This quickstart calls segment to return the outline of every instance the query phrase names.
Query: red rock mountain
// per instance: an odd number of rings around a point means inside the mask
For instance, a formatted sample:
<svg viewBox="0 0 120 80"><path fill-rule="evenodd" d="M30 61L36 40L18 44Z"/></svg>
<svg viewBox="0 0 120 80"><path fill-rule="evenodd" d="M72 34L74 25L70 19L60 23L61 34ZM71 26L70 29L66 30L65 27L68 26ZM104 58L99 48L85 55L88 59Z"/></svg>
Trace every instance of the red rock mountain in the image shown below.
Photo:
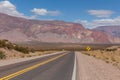
<svg viewBox="0 0 120 80"><path fill-rule="evenodd" d="M72 43L110 43L109 37L106 33L101 31L91 30L86 29L80 24L68 22L53 20L55 21L44 21L36 20L32 20L21 18L15 17L0 13L0 39L7 39L13 42L24 42L31 41L48 42L55 42Z"/></svg>
<svg viewBox="0 0 120 80"><path fill-rule="evenodd" d="M120 43L120 26L101 26L96 28L93 30L98 30L103 32L107 34L109 37L111 35L110 39L111 37L111 42L114 43Z"/></svg>

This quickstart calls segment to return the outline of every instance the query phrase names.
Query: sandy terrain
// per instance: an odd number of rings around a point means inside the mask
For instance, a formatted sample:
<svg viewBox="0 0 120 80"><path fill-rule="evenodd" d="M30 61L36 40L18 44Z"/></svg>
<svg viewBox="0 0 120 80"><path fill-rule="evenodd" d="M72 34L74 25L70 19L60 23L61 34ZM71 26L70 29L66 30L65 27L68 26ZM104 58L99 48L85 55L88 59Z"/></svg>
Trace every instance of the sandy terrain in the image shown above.
<svg viewBox="0 0 120 80"><path fill-rule="evenodd" d="M19 58L23 56L24 56L24 54L13 49L10 50L6 48L7 49L3 48L0 48L0 51L4 52L5 56L6 54L6 59L8 59Z"/></svg>
<svg viewBox="0 0 120 80"><path fill-rule="evenodd" d="M107 63L108 63L112 64L120 69L120 47L118 46L111 46L113 47L104 48L106 49L96 50L86 51L82 51L80 52L86 55L91 56L92 56L98 59L100 59L106 62Z"/></svg>
<svg viewBox="0 0 120 80"><path fill-rule="evenodd" d="M99 59L93 58L95 57L84 55L86 54L81 54L80 52L76 52L77 59L78 65L78 69L77 67L78 71L77 69L78 73L77 71L78 75L77 76L78 80L120 80L120 70L116 67L111 64L109 64Z"/></svg>

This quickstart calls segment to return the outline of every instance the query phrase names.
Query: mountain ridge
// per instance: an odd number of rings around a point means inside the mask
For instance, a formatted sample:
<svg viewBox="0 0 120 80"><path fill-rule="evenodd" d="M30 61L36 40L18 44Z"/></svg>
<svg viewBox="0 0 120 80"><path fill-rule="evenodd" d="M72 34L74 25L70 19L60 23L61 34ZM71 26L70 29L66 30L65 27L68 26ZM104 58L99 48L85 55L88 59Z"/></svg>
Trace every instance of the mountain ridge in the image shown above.
<svg viewBox="0 0 120 80"><path fill-rule="evenodd" d="M108 35L104 32L99 30L100 31L94 30L86 29L82 24L69 22L60 21L56 20L50 21L34 20L27 19L16 17L10 16L5 14L1 14L0 12L0 39L7 39L13 42L24 42L31 41L48 42L54 42L71 43L111 43L112 39L110 39Z"/></svg>
<svg viewBox="0 0 120 80"><path fill-rule="evenodd" d="M104 32L105 33L113 39L111 42L116 43L120 43L120 25L116 25L118 26L100 26L94 29L94 30L98 30Z"/></svg>

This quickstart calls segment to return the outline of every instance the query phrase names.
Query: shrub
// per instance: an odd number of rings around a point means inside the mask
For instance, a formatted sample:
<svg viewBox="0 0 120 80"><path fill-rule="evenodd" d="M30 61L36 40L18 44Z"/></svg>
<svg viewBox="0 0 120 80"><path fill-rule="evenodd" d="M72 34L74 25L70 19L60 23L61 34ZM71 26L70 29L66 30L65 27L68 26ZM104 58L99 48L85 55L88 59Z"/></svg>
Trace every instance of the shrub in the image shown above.
<svg viewBox="0 0 120 80"><path fill-rule="evenodd" d="M7 47L9 49L13 49L15 47L11 44L13 43L11 43L7 40L0 40L0 47L3 48Z"/></svg>
<svg viewBox="0 0 120 80"><path fill-rule="evenodd" d="M106 51L116 51L118 49L115 48L113 49L106 49Z"/></svg>
<svg viewBox="0 0 120 80"><path fill-rule="evenodd" d="M14 48L12 44L8 44L6 47L9 49L14 49Z"/></svg>
<svg viewBox="0 0 120 80"><path fill-rule="evenodd" d="M5 52L0 51L0 59L4 59L6 57L4 53Z"/></svg>
<svg viewBox="0 0 120 80"><path fill-rule="evenodd" d="M27 54L31 51L27 48L18 46L18 45L12 43L7 40L0 40L0 48L4 48L13 49L17 51L21 52L25 54ZM30 50L33 52L34 52L34 50Z"/></svg>
<svg viewBox="0 0 120 80"><path fill-rule="evenodd" d="M29 53L29 49L27 48L16 46L15 49L16 50L25 54L28 54Z"/></svg>

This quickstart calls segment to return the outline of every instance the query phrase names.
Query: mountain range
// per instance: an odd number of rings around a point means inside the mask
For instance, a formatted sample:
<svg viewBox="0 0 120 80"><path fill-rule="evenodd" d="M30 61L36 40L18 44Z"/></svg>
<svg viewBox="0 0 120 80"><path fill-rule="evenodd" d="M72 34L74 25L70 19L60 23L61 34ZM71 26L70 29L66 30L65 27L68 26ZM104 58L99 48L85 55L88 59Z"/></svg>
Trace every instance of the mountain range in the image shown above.
<svg viewBox="0 0 120 80"><path fill-rule="evenodd" d="M109 36L110 36L110 42L115 43L120 43L120 26L101 26L94 29L97 30L104 32Z"/></svg>
<svg viewBox="0 0 120 80"><path fill-rule="evenodd" d="M87 29L81 24L77 23L67 22L55 20L45 20L47 21L39 20L33 20L27 19L16 17L11 16L6 14L0 13L0 39L5 39L9 40L13 42L28 42L32 41L54 43L104 43L120 43L120 26L104 26L98 27L94 29Z"/></svg>

